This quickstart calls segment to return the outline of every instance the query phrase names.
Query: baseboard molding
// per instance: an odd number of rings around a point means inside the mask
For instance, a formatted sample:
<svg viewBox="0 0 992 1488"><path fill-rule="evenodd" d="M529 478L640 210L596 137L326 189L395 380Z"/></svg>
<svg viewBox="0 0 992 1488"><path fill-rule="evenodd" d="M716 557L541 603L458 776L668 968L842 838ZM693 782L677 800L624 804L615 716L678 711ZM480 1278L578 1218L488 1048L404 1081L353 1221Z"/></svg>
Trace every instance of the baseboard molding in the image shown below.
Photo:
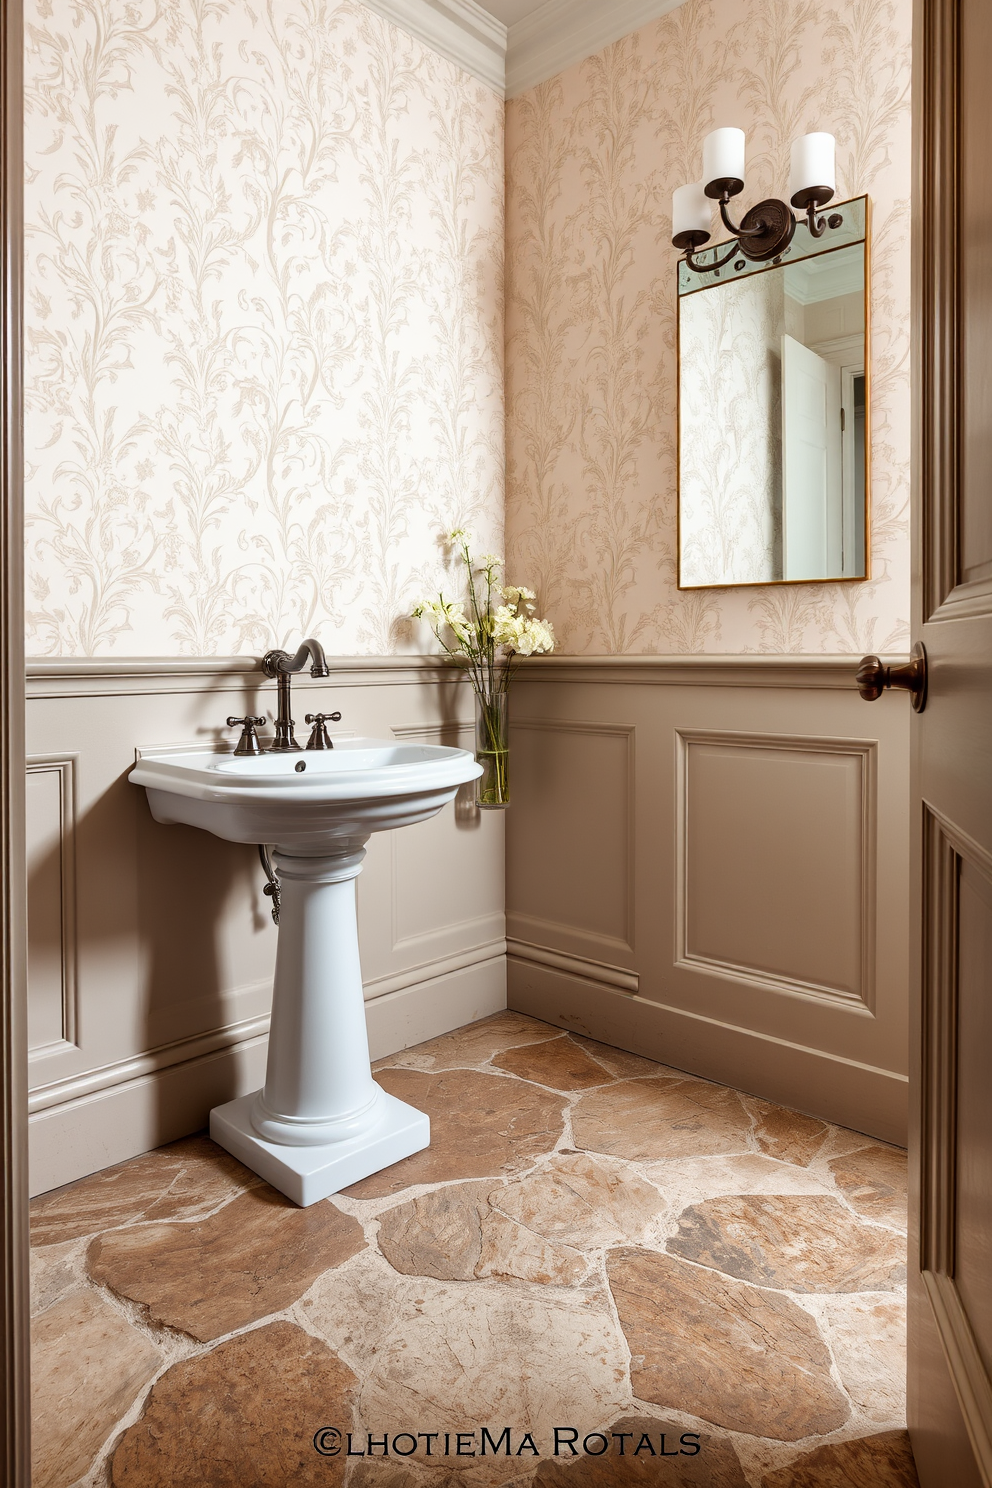
<svg viewBox="0 0 992 1488"><path fill-rule="evenodd" d="M28 1127L30 1192L32 1197L206 1127L210 1108L258 1088L264 1078L267 1036L262 1036L143 1075L46 1109L30 1117Z"/></svg>
<svg viewBox="0 0 992 1488"><path fill-rule="evenodd" d="M258 1088L264 1079L267 1034L256 1030L265 1020L255 1020L241 1028L251 1036L238 1038L234 1029L203 1036L208 1048L183 1060L133 1075L122 1064L117 1081L44 1107L29 1118L30 1190L32 1197L206 1127L210 1108ZM370 1049L374 1060L502 1010L506 1005L506 964L501 945L497 954L376 997L366 1004Z"/></svg>
<svg viewBox="0 0 992 1488"><path fill-rule="evenodd" d="M908 1082L906 1077L633 996L603 982L596 984L586 974L581 977L511 955L507 961L507 1005L514 1010L711 1080L758 1093L761 1097L900 1146L907 1145Z"/></svg>
<svg viewBox="0 0 992 1488"><path fill-rule="evenodd" d="M637 972L585 957L558 951L543 945L518 939L508 938L506 944L508 955L512 955L515 960L553 968L598 985L636 995L639 989L639 978Z"/></svg>
<svg viewBox="0 0 992 1488"><path fill-rule="evenodd" d="M378 1059L490 1015L506 1008L506 957L502 952L487 959L371 1000L365 1005L372 1059Z"/></svg>

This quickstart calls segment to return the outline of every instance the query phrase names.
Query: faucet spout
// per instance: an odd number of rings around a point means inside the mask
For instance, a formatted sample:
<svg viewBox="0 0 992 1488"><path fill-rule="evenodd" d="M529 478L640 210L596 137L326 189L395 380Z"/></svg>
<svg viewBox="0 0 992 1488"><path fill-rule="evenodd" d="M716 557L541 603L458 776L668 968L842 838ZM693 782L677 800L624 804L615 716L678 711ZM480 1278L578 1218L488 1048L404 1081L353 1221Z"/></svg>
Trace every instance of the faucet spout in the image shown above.
<svg viewBox="0 0 992 1488"><path fill-rule="evenodd" d="M291 658L285 650L271 650L263 659L263 669L268 676L273 677L283 674L295 674L302 671L308 659L311 661L310 674L315 677L328 677L329 671L322 645L315 638L309 638L303 641L296 654Z"/></svg>
<svg viewBox="0 0 992 1488"><path fill-rule="evenodd" d="M262 668L266 676L278 680L278 706L275 724L275 737L269 752L300 751L301 747L295 739L294 722L291 716L291 676L303 670L309 659L311 676L322 679L330 674L323 648L315 638L309 638L303 641L294 657L282 649L272 649L263 656Z"/></svg>

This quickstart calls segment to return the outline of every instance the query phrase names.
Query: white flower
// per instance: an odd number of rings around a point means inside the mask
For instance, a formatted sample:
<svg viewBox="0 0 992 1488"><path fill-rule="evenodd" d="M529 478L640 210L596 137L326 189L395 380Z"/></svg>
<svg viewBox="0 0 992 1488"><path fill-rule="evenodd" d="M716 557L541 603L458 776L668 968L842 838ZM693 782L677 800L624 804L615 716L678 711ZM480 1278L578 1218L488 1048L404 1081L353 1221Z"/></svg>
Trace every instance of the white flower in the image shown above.
<svg viewBox="0 0 992 1488"><path fill-rule="evenodd" d="M471 571L485 575L486 585L470 584L467 599L449 602L442 593L435 599L421 601L413 611L415 617L427 620L443 649L451 656L468 662L473 684L480 697L486 700L493 685L494 668L502 670L514 654L529 655L552 652L556 644L551 622L534 618L536 592L522 586L500 585L494 581L495 572L503 567L503 560L494 554L485 554L474 560L470 552L471 533L459 527L448 534L448 541L459 544L465 562Z"/></svg>
<svg viewBox="0 0 992 1488"><path fill-rule="evenodd" d="M549 653L554 650L555 640L550 621L527 618L522 621L520 633L516 645L516 650L522 655Z"/></svg>

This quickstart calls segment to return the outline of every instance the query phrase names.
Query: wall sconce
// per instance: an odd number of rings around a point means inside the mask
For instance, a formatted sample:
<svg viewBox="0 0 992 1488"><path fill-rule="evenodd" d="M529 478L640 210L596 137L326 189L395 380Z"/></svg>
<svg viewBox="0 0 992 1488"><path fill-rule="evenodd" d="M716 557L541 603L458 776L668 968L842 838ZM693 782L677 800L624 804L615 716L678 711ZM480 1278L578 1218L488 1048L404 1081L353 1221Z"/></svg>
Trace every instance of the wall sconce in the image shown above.
<svg viewBox="0 0 992 1488"><path fill-rule="evenodd" d="M810 133L792 143L789 191L791 206L772 197L747 210L739 226L733 223L727 210L730 200L744 189L745 131L735 128L719 128L707 135L703 145L703 180L675 189L672 208L673 246L684 252L687 265L697 273L716 272L739 253L752 262L777 261L789 247L798 221L792 207L805 214L807 228L815 239L843 223L842 215L835 213L826 218L816 214L835 194L835 143L833 135L821 132ZM713 200L718 202L722 222L736 240L720 261L701 265L692 254L710 240Z"/></svg>

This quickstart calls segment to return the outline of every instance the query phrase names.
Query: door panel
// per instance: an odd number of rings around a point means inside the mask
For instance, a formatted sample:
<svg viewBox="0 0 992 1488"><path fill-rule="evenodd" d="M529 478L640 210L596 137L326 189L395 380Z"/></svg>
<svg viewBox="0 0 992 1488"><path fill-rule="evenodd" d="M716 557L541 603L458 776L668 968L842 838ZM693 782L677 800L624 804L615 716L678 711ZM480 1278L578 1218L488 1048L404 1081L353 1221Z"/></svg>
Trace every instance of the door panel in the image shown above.
<svg viewBox="0 0 992 1488"><path fill-rule="evenodd" d="M918 515L913 637L923 641L929 657L929 700L914 726L912 800L919 937L912 1018L915 1068L911 1161L919 1180L914 1202L909 1353L909 1423L923 1488L992 1488L992 834L992 357L992 212L988 207L987 164L992 146L988 80L992 57L992 9L986 0L917 0L914 93L918 175L914 206L915 477Z"/></svg>
<svg viewBox="0 0 992 1488"><path fill-rule="evenodd" d="M992 1126L992 1087L988 1078L992 1035L992 879L974 863L959 859L958 912L958 942L959 946L956 1091L955 1114L957 1136L954 1231L954 1282L965 1314L972 1322L984 1369L992 1369L992 1336L985 1324L992 1315L992 1146L987 1139Z"/></svg>

